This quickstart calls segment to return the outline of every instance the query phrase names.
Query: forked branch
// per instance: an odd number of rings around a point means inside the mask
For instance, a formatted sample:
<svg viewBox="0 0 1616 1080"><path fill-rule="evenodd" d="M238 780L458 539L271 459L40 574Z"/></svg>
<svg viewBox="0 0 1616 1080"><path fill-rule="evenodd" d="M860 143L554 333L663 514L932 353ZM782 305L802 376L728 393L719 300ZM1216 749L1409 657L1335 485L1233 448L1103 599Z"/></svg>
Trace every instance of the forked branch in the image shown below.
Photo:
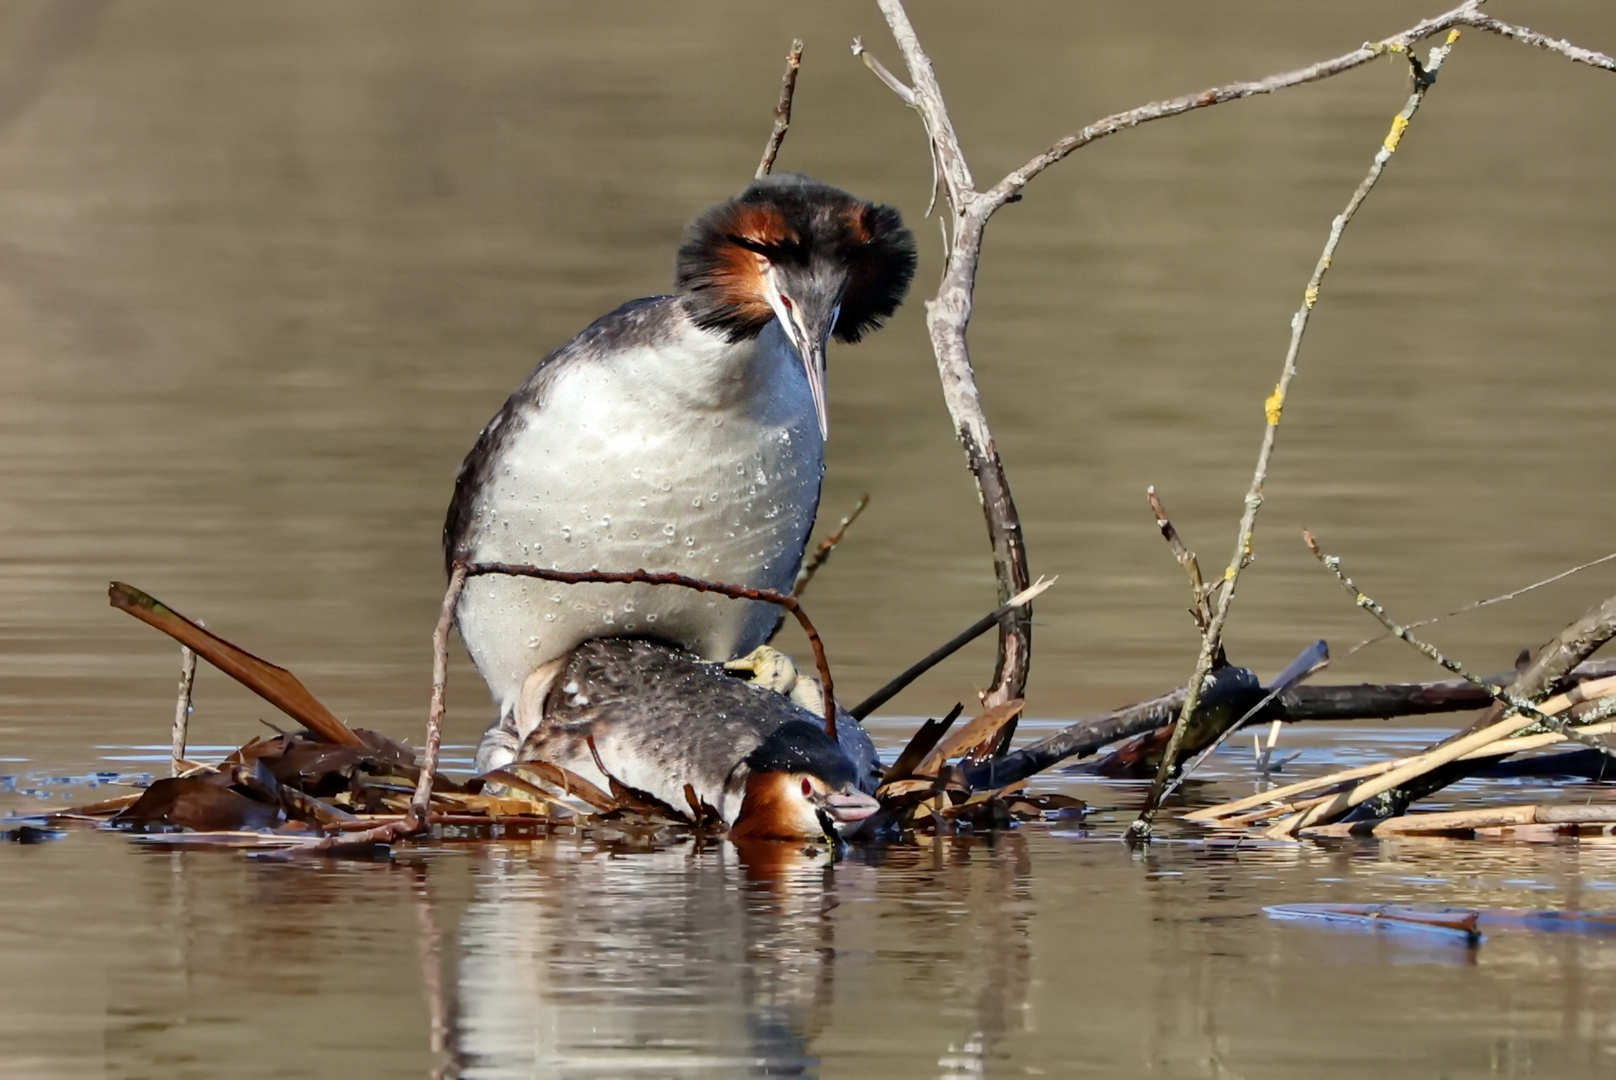
<svg viewBox="0 0 1616 1080"><path fill-rule="evenodd" d="M1278 383L1264 404L1266 424L1257 462L1245 501L1233 555L1223 575L1223 585L1202 642L1194 672L1187 686L1186 699L1161 760L1152 789L1138 818L1130 826L1129 837L1148 838L1153 815L1177 776L1181 746L1200 702L1203 685L1222 649L1221 636L1231 608L1240 574L1251 561L1256 518L1263 502L1265 484L1287 395L1297 372L1300 347L1323 282L1344 230L1377 182L1436 77L1459 33L1452 30L1444 43L1432 49L1424 66L1410 53L1414 86L1402 110L1394 116L1391 126L1366 175L1351 196L1343 212L1334 219L1325 244L1291 324L1291 336Z"/></svg>
<svg viewBox="0 0 1616 1080"><path fill-rule="evenodd" d="M1448 48L1441 45L1424 68L1411 55L1412 46L1434 35L1468 26L1560 54L1577 62L1616 72L1616 58L1480 14L1481 0L1472 0L1401 32L1328 60L1254 81L1235 82L1172 99L1149 103L1102 119L1048 147L984 192L975 186L929 60L900 0L877 0L908 68L911 84L907 86L855 41L854 52L903 102L919 111L928 136L935 176L951 213L944 278L934 299L927 304L928 323L947 404L978 485L992 542L1001 601L1027 583L1025 548L1014 503L981 406L966 341L983 228L995 210L1020 198L1023 187L1044 170L1089 143L1150 121L1310 83L1352 70L1388 52L1407 55L1416 70L1415 106ZM1022 694L1030 658L1030 613L1002 631L994 685L983 697L991 705ZM1269 401L1270 437L1284 400L1285 378ZM1408 116L1388 136L1384 154L1394 151ZM1249 527L1243 526L1239 566L1247 560ZM1302 319L1316 297L1317 280L1310 288ZM1218 607L1225 612L1233 588L1225 588ZM1147 832L1149 808L1138 824ZM1256 512L1248 497L1248 518Z"/></svg>
<svg viewBox="0 0 1616 1080"><path fill-rule="evenodd" d="M927 323L947 407L978 488L992 547L1000 604L1028 589L1030 578L1019 515L978 391L966 336L972 310L974 284L984 225L993 208L982 205L933 70L900 0L877 0L902 54L913 86L908 88L871 58L866 61L902 99L918 111L928 136L934 167L949 211L948 258L938 291L926 305ZM1030 666L1031 646L1031 608L1023 605L1001 623L998 656L991 686L982 696L989 708L1022 696ZM862 46L855 42L855 53L863 54Z"/></svg>

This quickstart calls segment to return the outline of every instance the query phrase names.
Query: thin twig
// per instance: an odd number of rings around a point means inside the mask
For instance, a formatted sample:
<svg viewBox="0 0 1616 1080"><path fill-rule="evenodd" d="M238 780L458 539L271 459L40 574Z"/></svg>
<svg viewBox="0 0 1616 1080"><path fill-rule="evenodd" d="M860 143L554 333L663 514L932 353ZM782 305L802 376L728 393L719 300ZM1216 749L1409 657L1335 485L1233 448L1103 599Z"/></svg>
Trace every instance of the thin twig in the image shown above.
<svg viewBox="0 0 1616 1080"><path fill-rule="evenodd" d="M1452 30L1443 44L1432 49L1424 67L1409 53L1414 70L1414 87L1402 110L1397 114L1370 167L1341 214L1334 219L1324 247L1291 324L1292 332L1279 382L1264 404L1266 424L1258 460L1244 506L1233 556L1224 574L1224 584L1202 645L1183 708L1163 756L1151 793L1137 819L1130 827L1130 837L1148 838L1151 820L1178 767L1177 754L1199 701L1201 687L1221 647L1221 639L1241 571L1251 562L1254 528L1286 398L1297 371L1297 359L1309 319L1343 232L1377 182L1445 60L1458 33Z"/></svg>
<svg viewBox="0 0 1616 1080"><path fill-rule="evenodd" d="M472 577L492 574L535 578L565 584L595 583L669 585L726 596L732 599L760 601L782 607L793 615L808 637L822 684L824 713L827 733L832 739L836 738L833 686L829 666L820 636L813 624L794 596L769 589L762 589L705 580L671 572L652 572L641 569L623 572L595 571L565 571L525 564L490 562L465 565L466 577Z"/></svg>
<svg viewBox="0 0 1616 1080"><path fill-rule="evenodd" d="M1458 27L1468 26L1552 51L1575 61L1616 72L1616 58L1562 40L1549 38L1526 28L1497 20L1480 13L1481 0L1469 0L1460 6L1399 33L1325 61L1253 81L1234 82L1163 101L1153 102L1106 117L1060 140L1011 173L981 196L988 205L987 214L1020 196L1022 188L1043 171L1075 151L1099 139L1156 120L1207 107L1271 93L1335 76L1363 65L1386 53L1404 53L1421 40Z"/></svg>
<svg viewBox="0 0 1616 1080"><path fill-rule="evenodd" d="M803 41L795 39L786 59L786 65L779 98L773 114L773 126L755 176L759 180L770 174L781 146L790 126L793 98L803 50Z"/></svg>
<svg viewBox="0 0 1616 1080"><path fill-rule="evenodd" d="M441 742L441 730L445 707L448 660L447 644L449 632L454 622L455 607L468 575L466 565L457 563L453 569L441 606L439 619L433 633L433 679L426 738L420 773L412 803L412 811L424 822L429 809L432 780L435 774Z"/></svg>
<svg viewBox="0 0 1616 1080"><path fill-rule="evenodd" d="M1519 696L1531 698L1550 693L1562 687L1570 674L1592 654L1616 636L1616 596L1610 596L1592 608L1566 627L1532 659L1519 669L1507 689ZM1502 708L1496 701L1471 726L1479 727L1498 719L1502 714Z"/></svg>
<svg viewBox="0 0 1616 1080"><path fill-rule="evenodd" d="M1512 600L1524 594L1557 582L1585 570L1616 559L1616 551L1602 557L1585 563L1510 592L1470 603L1447 613L1407 624L1407 629L1414 629L1435 624L1443 620L1496 604ZM1343 654L1343 659L1370 645L1391 638L1390 633L1383 633L1363 640Z"/></svg>
<svg viewBox="0 0 1616 1080"><path fill-rule="evenodd" d="M1482 690L1517 713L1567 737L1616 758L1616 752L1602 740L1576 732L1573 724L1561 718L1541 712L1534 703L1504 688L1495 687L1446 656L1434 646L1414 636L1409 629L1393 620L1380 604L1360 590L1342 568L1340 557L1323 555L1311 533L1304 531L1304 537L1310 549L1337 578L1358 606L1369 612L1394 636L1404 641L1444 668Z"/></svg>
<svg viewBox="0 0 1616 1080"><path fill-rule="evenodd" d="M1611 71L1616 72L1616 59L1593 50L1582 48L1562 39L1551 38L1524 27L1503 22L1476 12L1466 13L1464 22L1468 25L1529 45L1556 52L1574 61Z"/></svg>
<svg viewBox="0 0 1616 1080"><path fill-rule="evenodd" d="M922 675L1000 622L1005 617L1047 590L1059 578L1041 579L1034 585L978 620L894 678L848 711L851 716L861 721L911 684Z"/></svg>
<svg viewBox="0 0 1616 1080"><path fill-rule="evenodd" d="M1168 516L1154 486L1147 487L1147 497L1156 519L1157 526L1176 559L1184 569L1189 579L1193 605L1189 613L1203 635L1210 625L1211 615L1209 602L1210 592L1204 582L1195 552L1186 547Z"/></svg>
<svg viewBox="0 0 1616 1080"><path fill-rule="evenodd" d="M844 538L849 527L862 513L869 503L870 497L867 492L860 499L851 512L841 520L836 530L821 541L813 553L804 563L795 580L792 592L793 596L800 597L819 570L829 559L834 550Z"/></svg>
<svg viewBox="0 0 1616 1080"><path fill-rule="evenodd" d="M178 686L175 713L171 734L171 776L180 776L187 746L189 717L192 705L192 694L197 665L197 654L182 644L181 649L182 664Z"/></svg>
<svg viewBox="0 0 1616 1080"><path fill-rule="evenodd" d="M854 56L860 58L866 67L874 74L906 104L912 107L917 107L914 91L900 80L875 57L866 51L861 38L855 37L852 44L852 52Z"/></svg>
<svg viewBox="0 0 1616 1080"><path fill-rule="evenodd" d="M448 659L447 652L448 633L453 623L455 607L468 575L465 563L455 563L445 592L433 636L433 680L425 742L418 780L408 809L400 818L365 829L336 833L289 849L287 854L315 854L340 849L362 848L377 844L386 844L426 829L431 824L430 799L441 743L441 730L445 706Z"/></svg>

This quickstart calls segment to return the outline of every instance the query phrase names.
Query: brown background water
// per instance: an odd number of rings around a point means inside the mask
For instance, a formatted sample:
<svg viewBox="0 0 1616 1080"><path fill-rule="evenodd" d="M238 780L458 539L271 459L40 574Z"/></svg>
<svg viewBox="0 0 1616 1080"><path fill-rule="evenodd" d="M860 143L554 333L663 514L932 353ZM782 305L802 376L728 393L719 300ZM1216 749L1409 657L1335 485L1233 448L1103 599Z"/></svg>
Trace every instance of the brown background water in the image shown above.
<svg viewBox="0 0 1616 1080"><path fill-rule="evenodd" d="M440 573L437 534L457 463L486 418L543 353L622 300L664 290L682 223L751 176L790 37L808 41L795 122L781 162L902 208L922 239L921 293L936 279L940 244L924 214L929 173L918 123L846 51L853 35L897 65L874 5L862 3L68 3L0 5L0 757L4 773L82 773L164 739L176 662L166 642L105 606L105 581L127 579L295 672L350 722L408 735L421 723ZM432 922L470 988L511 984L486 958L536 955L510 1025L478 1028L495 1071L521 1059L522 1023L568 1025L620 1008L600 1047L667 1039L646 1073L746 1071L745 1056L824 1060L822 1075L1052 1074L1281 1075L1364 1075L1595 1075L1616 1046L1598 1009L1615 955L1602 945L1500 946L1475 966L1396 964L1403 954L1256 923L1258 900L1395 896L1597 905L1612 871L1597 853L1479 854L1401 849L1339 859L1319 852L1147 856L1032 834L1000 851L787 873L784 886L750 885L732 855L608 858L541 848L435 854L401 867L261 868L223 857L144 855L102 838L0 855L6 984L0 1067L31 1075L107 1075L394 1075L429 1068L417 941ZM1339 254L1309 335L1229 641L1234 657L1268 675L1315 636L1348 647L1373 631L1296 539L1306 523L1394 613L1422 618L1535 580L1613 549L1609 501L1616 79L1519 46L1468 33ZM1323 238L1407 93L1400 60L1321 84L1149 126L1094 145L1041 178L991 225L972 339L984 395L1026 523L1033 569L1062 579L1039 605L1031 713L1066 718L1180 683L1194 659L1182 580L1153 530L1142 493L1153 482L1209 567L1225 561L1294 309ZM1411 2L1085 5L1055 3L915 5L973 167L986 183L1079 124L1132 104L1332 56L1434 12ZM982 522L938 395L917 296L880 335L832 354L829 518L869 491L872 505L809 596L846 697L856 698L993 603ZM1610 565L1433 631L1456 656L1496 670L1616 586ZM1496 14L1616 51L1616 8L1515 1ZM203 743L240 742L265 709L212 672L202 675L196 728ZM918 715L970 697L990 663L980 648L932 675L894 707ZM1333 680L1424 676L1423 660L1379 644L1337 665ZM450 739L472 740L489 708L470 666L456 663ZM1334 1027L1344 995L1383 1044Z"/></svg>

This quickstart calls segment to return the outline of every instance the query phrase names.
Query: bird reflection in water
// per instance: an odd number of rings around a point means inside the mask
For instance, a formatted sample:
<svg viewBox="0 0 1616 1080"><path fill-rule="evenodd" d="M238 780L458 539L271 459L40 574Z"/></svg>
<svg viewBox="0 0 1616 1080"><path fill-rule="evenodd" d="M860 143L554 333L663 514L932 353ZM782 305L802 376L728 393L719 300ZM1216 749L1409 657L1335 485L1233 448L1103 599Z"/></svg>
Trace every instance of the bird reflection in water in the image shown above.
<svg viewBox="0 0 1616 1080"><path fill-rule="evenodd" d="M1022 1028L1029 984L1024 888L1029 877L1018 839L1012 836L999 852L965 844L891 851L836 861L824 846L763 842L629 851L567 839L479 847L474 853L474 892L454 934L453 976L439 980L428 971L425 989L439 998L433 1031L447 1032L437 1075L508 1077L595 1075L693 1077L818 1075L815 1041L830 1023L840 981L855 1003L866 999L882 953L925 954L939 961L933 970L911 973L950 1007L940 1024L954 1030L938 1051L939 1076L976 1075L1001 1034ZM941 889L953 891L959 904L905 904L906 896ZM992 863L990 872L959 873L972 861Z"/></svg>

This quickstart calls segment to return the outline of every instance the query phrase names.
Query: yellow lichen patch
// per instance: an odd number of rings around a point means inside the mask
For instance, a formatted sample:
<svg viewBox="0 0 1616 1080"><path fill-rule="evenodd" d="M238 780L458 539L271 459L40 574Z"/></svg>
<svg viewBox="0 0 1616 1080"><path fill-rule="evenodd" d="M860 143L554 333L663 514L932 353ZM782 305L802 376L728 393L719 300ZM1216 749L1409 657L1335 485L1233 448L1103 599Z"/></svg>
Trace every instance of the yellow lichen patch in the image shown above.
<svg viewBox="0 0 1616 1080"><path fill-rule="evenodd" d="M1304 302L1306 307L1310 309L1316 304L1319 294L1317 286L1309 286L1304 293Z"/></svg>
<svg viewBox="0 0 1616 1080"><path fill-rule="evenodd" d="M1276 385L1273 393L1266 399L1264 408L1268 424L1275 427L1280 423L1284 402L1284 392L1280 386Z"/></svg>
<svg viewBox="0 0 1616 1080"><path fill-rule="evenodd" d="M1400 114L1394 117L1390 130L1384 141L1384 147L1388 153L1394 153L1409 122L1405 116Z"/></svg>
<svg viewBox="0 0 1616 1080"><path fill-rule="evenodd" d="M1450 46L1460 38L1462 32L1456 28L1450 31L1444 43Z"/></svg>

